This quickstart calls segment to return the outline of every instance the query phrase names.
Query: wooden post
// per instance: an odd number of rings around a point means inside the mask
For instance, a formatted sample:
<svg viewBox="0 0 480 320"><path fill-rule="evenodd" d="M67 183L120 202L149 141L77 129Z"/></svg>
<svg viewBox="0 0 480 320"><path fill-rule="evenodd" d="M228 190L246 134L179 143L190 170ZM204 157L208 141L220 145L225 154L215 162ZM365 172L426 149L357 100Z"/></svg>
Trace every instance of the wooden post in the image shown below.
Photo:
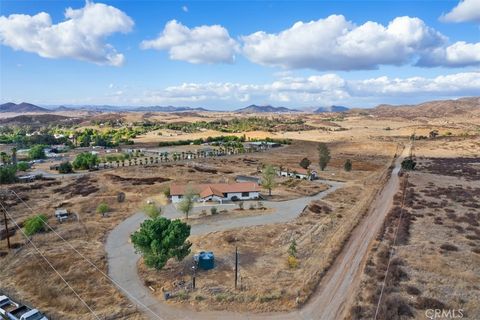
<svg viewBox="0 0 480 320"><path fill-rule="evenodd" d="M6 212L4 208L3 207L4 221L6 234L7 240L8 249L11 250L10 237L9 233L7 217L6 216Z"/></svg>
<svg viewBox="0 0 480 320"><path fill-rule="evenodd" d="M235 258L235 289L237 289L238 273L238 248L236 245Z"/></svg>

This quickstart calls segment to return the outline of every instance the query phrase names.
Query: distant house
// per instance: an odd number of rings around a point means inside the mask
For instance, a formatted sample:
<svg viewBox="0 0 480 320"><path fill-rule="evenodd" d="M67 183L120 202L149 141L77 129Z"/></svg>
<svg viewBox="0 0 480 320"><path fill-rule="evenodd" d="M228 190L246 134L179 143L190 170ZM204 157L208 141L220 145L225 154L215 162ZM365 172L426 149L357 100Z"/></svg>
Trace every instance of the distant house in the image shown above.
<svg viewBox="0 0 480 320"><path fill-rule="evenodd" d="M240 183L241 182L252 182L258 184L256 185L260 185L261 181L261 178L252 176L239 175L235 177L235 181Z"/></svg>
<svg viewBox="0 0 480 320"><path fill-rule="evenodd" d="M28 175L19 176L17 177L18 181L23 183L32 182L36 180L37 178L37 176L32 174Z"/></svg>
<svg viewBox="0 0 480 320"><path fill-rule="evenodd" d="M311 180L309 181L314 180L318 178L318 172L313 169L296 168L294 169L285 168L281 169L278 169L277 172L278 175L284 177L290 177L298 179Z"/></svg>
<svg viewBox="0 0 480 320"><path fill-rule="evenodd" d="M263 141L256 141L254 142L248 142L244 144L245 149L260 150L264 150L272 148L280 147L281 145L280 143Z"/></svg>
<svg viewBox="0 0 480 320"><path fill-rule="evenodd" d="M251 182L242 182L240 183L220 183L206 184L188 185L172 184L170 187L170 191L172 202L176 203L180 202L185 194L191 189L191 191L198 195L197 200L202 202L209 201L216 201L221 203L224 201L249 200L258 199L260 196L259 192L260 190L258 184Z"/></svg>

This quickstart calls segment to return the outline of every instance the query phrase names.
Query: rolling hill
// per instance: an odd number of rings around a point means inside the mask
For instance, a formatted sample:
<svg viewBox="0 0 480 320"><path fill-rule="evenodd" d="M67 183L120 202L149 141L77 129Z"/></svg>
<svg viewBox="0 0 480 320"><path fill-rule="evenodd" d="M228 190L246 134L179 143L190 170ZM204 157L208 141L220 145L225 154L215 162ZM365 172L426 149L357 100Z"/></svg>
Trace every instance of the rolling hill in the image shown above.
<svg viewBox="0 0 480 320"><path fill-rule="evenodd" d="M233 112L242 113L282 113L295 112L299 112L299 110L286 108L287 107L276 107L268 105L264 106L252 105L236 110Z"/></svg>
<svg viewBox="0 0 480 320"><path fill-rule="evenodd" d="M349 108L343 106L339 106L331 105L333 106L325 107L320 107L313 111L315 113L319 113L336 112L346 112L350 110Z"/></svg>
<svg viewBox="0 0 480 320"><path fill-rule="evenodd" d="M21 113L40 113L51 112L51 110L46 109L29 103L23 102L19 104L11 103L13 102L9 102L4 104L0 105L0 112L4 113L8 112Z"/></svg>
<svg viewBox="0 0 480 320"><path fill-rule="evenodd" d="M395 106L383 104L369 110L369 113L376 116L383 117L398 117L411 119L424 117L425 118L435 118L461 116L480 116L480 97L470 97L468 98L462 98L455 100L445 100L431 101L415 105L403 105Z"/></svg>

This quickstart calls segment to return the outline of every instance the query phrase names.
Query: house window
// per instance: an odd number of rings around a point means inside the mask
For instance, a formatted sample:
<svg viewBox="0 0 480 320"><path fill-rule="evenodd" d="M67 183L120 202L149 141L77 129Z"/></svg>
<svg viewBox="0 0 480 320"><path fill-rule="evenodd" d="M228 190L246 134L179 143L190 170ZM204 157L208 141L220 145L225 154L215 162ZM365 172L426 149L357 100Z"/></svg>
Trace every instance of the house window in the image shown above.
<svg viewBox="0 0 480 320"><path fill-rule="evenodd" d="M250 195L250 193L248 192L242 192L242 197L249 197Z"/></svg>

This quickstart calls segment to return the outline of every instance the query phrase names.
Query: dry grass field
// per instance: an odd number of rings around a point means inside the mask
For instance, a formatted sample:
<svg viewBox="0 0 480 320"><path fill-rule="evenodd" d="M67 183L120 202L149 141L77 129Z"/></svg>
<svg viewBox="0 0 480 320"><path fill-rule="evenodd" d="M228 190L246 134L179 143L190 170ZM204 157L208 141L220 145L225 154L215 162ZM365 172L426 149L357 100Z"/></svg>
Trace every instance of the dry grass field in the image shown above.
<svg viewBox="0 0 480 320"><path fill-rule="evenodd" d="M191 272L192 258L188 257L181 262L171 260L162 271L149 270L140 262L140 271L146 286L151 287L161 300L164 291L173 292L175 297L168 302L176 305L189 306L199 309L223 309L243 311L284 311L297 307L305 302L312 293L321 277L326 272L354 227L366 211L372 198L381 185L382 179L391 163L391 157L372 157L366 154L351 157L358 166L357 171L341 174L343 164L341 160L348 147L340 144L332 146L332 153L338 157L338 161L333 161L332 167L323 174L347 181L347 185L329 195L321 201L311 203L300 217L288 223L237 229L223 232L216 232L200 236L193 236L189 238L193 244L192 253L204 250L213 250L216 257L216 268L209 271L199 271L197 277L197 290L193 292L184 291L184 286L191 282ZM234 246L238 246L240 254L240 264L241 290L234 290ZM298 257L298 266L294 267L287 262L287 250L293 239L297 243ZM295 145L282 151L283 157L274 161L288 163L294 156L299 157L295 151L299 146ZM393 154L396 147L392 144L383 144ZM305 151L313 143L299 143Z"/></svg>
<svg viewBox="0 0 480 320"><path fill-rule="evenodd" d="M480 153L480 149L475 141L440 141L417 144L415 153L423 156L417 158L418 164L416 170L404 176L403 184L407 183L404 210L399 210L403 194L398 194L395 207L389 215L368 259L357 304L352 310L351 317L355 319L372 318L379 300L380 289L388 262L390 246L394 245L395 251L392 257L378 319L425 319L427 310L434 309L455 310L457 317L461 311L465 319L480 319L480 310L478 302L480 298L480 248L480 159L472 156L472 152ZM393 244L394 234L398 225L398 232L395 244ZM469 148L462 149L466 145L474 145L473 150Z"/></svg>
<svg viewBox="0 0 480 320"><path fill-rule="evenodd" d="M233 182L236 175L259 175L263 164L295 168L304 156L312 160L312 167L318 168L317 142L327 142L333 158L325 171L319 172L321 178L346 182L345 187L331 194L318 203L314 203L298 218L288 223L247 228L190 237L193 252L200 250L214 250L218 264L214 270L198 273L197 289L194 293L181 292L167 303L183 307L258 311L289 310L303 304L309 297L366 210L395 154L399 152L398 145L405 144L412 133L428 137L430 130L439 130L438 138L418 140L414 152L419 163L419 170L410 174L408 191L413 188L413 205L407 209L412 217L406 242L398 247L397 254L408 277L398 279L397 291L388 292L389 299L401 297L413 315L419 319L427 298L435 299L449 307L464 308L471 319L478 318L479 282L479 208L472 205L479 202L479 164L458 159L478 157L480 146L478 138L480 119L464 116L439 118L366 115L351 113L339 119L331 119L332 115L301 115L308 125L316 129L301 131L245 131L247 138L286 138L294 140L292 144L266 152L161 164L115 168L89 173L84 177L69 177L10 185L33 209L33 213L11 195L5 200L9 211L20 226L30 215L41 213L46 214L52 227L102 270L107 272L104 242L109 231L141 208L149 199L165 205L163 193L170 183ZM0 289L19 299L44 311L54 319L91 319L88 311L17 231L11 240L15 249L9 252L5 241L0 241ZM65 278L100 316L109 319L144 319L132 303L96 270L91 267L51 232L42 232L31 239ZM371 315L373 298L385 260L376 256L388 247L389 232L379 238L368 261L356 314ZM140 272L145 284L152 287L162 301L162 290L173 290L180 281L190 281L190 257L180 263L171 260L165 269L159 272L147 270L140 261ZM171 122L211 121L216 119L248 116L225 113L196 113L192 114L142 113L116 113L128 123L145 120ZM280 178L270 200L277 201L315 194L325 189L326 185ZM219 131L203 131L188 133L163 129L161 135L153 131L135 138L135 147L157 147L158 142L226 135ZM232 210L223 216L192 217L191 224L198 224L238 215L274 215L276 211ZM235 245L239 247L241 290L234 290L232 264ZM52 216L56 207L64 207L77 214L78 219L59 224ZM287 263L287 250L293 238L297 242L298 266L292 269ZM109 204L110 212L104 217L95 211L100 202ZM352 159L354 170L345 173L343 166L346 159ZM125 201L118 202L119 191L125 193ZM48 171L49 162L35 166ZM92 126L86 118L81 127ZM107 116L99 114L87 114L93 118ZM1 145L0 150L10 150L11 146ZM286 118L293 118L299 115L281 115Z"/></svg>

